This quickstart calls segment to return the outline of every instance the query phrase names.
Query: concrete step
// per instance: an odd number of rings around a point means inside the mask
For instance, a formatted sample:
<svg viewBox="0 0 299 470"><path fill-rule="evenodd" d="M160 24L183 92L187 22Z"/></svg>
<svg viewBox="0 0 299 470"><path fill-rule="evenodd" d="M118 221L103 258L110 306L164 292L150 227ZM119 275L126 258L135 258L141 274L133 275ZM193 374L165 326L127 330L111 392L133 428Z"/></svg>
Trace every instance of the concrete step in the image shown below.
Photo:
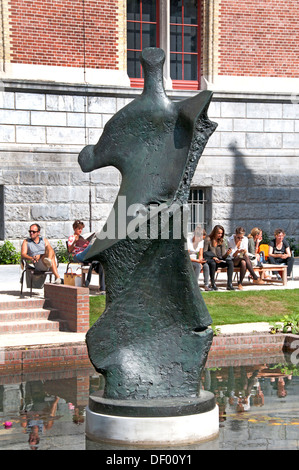
<svg viewBox="0 0 299 470"><path fill-rule="evenodd" d="M36 299L29 298L31 299L19 299L8 301L4 301L0 302L0 335L7 335L30 333L38 333L60 331L65 331L67 330L65 322L61 321L57 318L57 311L53 309L48 309L44 308L45 299L40 298Z"/></svg>
<svg viewBox="0 0 299 470"><path fill-rule="evenodd" d="M39 332L60 331L60 321L41 320L43 319L38 320L28 320L19 322L17 321L8 321L0 323L0 334L15 334L32 332Z"/></svg>
<svg viewBox="0 0 299 470"><path fill-rule="evenodd" d="M18 298L20 299L12 300L8 300L0 301L0 311L5 310L10 310L18 308L36 308L43 307L45 302L45 299L41 298L34 298L26 299Z"/></svg>
<svg viewBox="0 0 299 470"><path fill-rule="evenodd" d="M5 310L0 310L0 323L5 322L33 320L37 320L41 319L50 320L55 319L55 312L51 310L47 309L39 308L19 308L21 309Z"/></svg>

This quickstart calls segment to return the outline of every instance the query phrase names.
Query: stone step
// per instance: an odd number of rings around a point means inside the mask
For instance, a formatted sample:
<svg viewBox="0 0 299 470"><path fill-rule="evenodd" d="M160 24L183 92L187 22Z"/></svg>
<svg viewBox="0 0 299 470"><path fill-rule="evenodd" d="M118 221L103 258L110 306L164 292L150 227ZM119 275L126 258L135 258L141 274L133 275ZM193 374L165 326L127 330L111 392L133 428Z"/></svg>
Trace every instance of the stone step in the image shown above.
<svg viewBox="0 0 299 470"><path fill-rule="evenodd" d="M60 331L60 321L53 321L40 319L40 320L34 319L36 320L28 320L19 322L17 321L8 321L0 323L0 334L12 334L40 332Z"/></svg>

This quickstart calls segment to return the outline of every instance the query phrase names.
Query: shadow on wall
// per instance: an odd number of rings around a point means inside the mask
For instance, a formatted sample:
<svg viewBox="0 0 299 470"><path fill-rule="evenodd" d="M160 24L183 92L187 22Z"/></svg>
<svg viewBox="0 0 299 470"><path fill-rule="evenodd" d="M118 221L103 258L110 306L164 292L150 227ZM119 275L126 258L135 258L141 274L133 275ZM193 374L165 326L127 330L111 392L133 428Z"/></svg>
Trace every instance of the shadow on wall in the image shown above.
<svg viewBox="0 0 299 470"><path fill-rule="evenodd" d="M276 166L275 158L270 159L273 167L268 167L268 163L264 157L257 156L253 157L246 157L233 142L228 147L235 158L234 170L230 182L233 188L232 193L229 226L226 227L227 232L234 233L236 227L243 226L248 234L253 227L259 227L271 237L278 226L284 229L288 237L296 237L298 234L298 211L299 191L296 184L296 176L283 174L279 167L278 157Z"/></svg>

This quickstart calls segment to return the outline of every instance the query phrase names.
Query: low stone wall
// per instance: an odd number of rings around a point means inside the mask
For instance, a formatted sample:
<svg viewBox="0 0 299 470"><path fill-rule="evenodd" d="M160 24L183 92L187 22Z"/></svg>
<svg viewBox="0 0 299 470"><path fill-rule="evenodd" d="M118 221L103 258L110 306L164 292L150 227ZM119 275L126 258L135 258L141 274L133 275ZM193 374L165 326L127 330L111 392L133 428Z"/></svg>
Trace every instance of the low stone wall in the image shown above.
<svg viewBox="0 0 299 470"><path fill-rule="evenodd" d="M46 308L52 308L58 311L57 316L59 319L65 321L67 324L69 331L83 333L88 331L89 327L89 289L81 287L76 287L64 285L57 285L48 283L44 285L45 305Z"/></svg>

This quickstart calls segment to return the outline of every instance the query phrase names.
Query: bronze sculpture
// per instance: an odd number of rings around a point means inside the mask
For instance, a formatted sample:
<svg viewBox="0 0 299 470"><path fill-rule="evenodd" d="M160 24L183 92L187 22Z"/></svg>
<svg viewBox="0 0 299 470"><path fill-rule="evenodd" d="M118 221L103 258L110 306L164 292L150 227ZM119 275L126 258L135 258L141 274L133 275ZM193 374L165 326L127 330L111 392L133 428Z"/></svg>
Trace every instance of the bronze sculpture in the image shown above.
<svg viewBox="0 0 299 470"><path fill-rule="evenodd" d="M169 237L161 237L161 226L158 237L133 237L129 229L123 237L118 235L123 232L118 222L123 214L119 213L119 199L126 197L126 208L139 205L146 210L148 219L150 205L162 205L169 208L174 204L180 208L187 203L190 184L199 159L207 142L217 125L208 119L207 111L212 95L209 91L200 92L194 97L178 102L171 101L165 93L163 85L163 73L164 53L161 49L149 48L142 51L141 60L144 72L144 88L143 93L113 116L106 126L97 144L84 147L79 156L79 164L84 172L111 165L119 169L122 175L122 182L114 208L113 214L116 225L115 236L104 238L110 219L86 255L86 261L99 260L104 265L106 280L106 310L89 331L86 338L90 359L94 366L105 378L104 398L108 400L123 400L130 404L133 400L198 397L200 376L212 342L213 332L209 326L212 321L200 293L186 249L183 230L180 237L173 238L174 216L170 209L169 224L167 228ZM127 228L137 214L133 212L124 216Z"/></svg>

